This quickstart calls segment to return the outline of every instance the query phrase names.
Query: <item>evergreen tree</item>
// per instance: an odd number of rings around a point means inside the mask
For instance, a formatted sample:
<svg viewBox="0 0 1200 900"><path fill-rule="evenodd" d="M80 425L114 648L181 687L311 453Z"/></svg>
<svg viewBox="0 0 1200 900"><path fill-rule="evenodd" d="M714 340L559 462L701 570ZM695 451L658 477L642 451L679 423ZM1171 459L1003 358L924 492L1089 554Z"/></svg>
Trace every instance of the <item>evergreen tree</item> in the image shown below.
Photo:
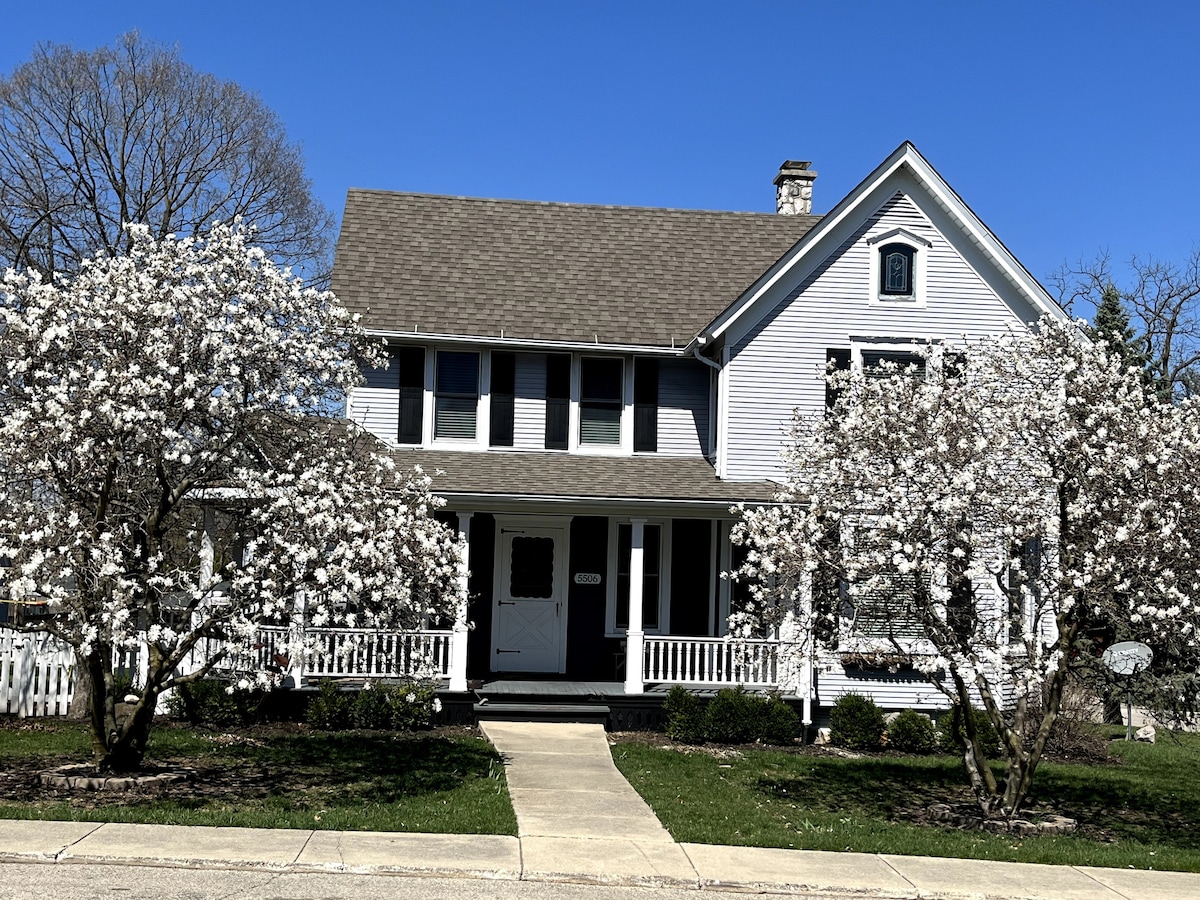
<svg viewBox="0 0 1200 900"><path fill-rule="evenodd" d="M1148 361L1144 337L1138 336L1130 323L1130 316L1124 305L1121 293L1114 284L1110 283L1103 288L1100 302L1097 306L1090 332L1093 339L1105 341L1113 352L1120 356L1126 367L1145 369Z"/></svg>

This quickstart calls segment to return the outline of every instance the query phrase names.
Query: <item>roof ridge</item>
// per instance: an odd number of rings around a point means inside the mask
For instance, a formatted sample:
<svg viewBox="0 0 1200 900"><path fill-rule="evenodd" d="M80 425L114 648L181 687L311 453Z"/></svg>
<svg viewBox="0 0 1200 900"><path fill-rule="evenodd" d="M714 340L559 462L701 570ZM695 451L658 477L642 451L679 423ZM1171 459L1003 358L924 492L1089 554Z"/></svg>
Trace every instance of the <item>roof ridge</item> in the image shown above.
<svg viewBox="0 0 1200 900"><path fill-rule="evenodd" d="M617 204L580 203L565 201L536 200L515 198L498 198L379 189L351 187L347 189L347 199L352 194L358 194L402 198L424 198L442 201L450 200L501 205L547 207L586 210L600 210L714 215L723 216L755 217L772 220L818 220L823 216L819 214L782 216L775 212L744 210L726 210Z"/></svg>

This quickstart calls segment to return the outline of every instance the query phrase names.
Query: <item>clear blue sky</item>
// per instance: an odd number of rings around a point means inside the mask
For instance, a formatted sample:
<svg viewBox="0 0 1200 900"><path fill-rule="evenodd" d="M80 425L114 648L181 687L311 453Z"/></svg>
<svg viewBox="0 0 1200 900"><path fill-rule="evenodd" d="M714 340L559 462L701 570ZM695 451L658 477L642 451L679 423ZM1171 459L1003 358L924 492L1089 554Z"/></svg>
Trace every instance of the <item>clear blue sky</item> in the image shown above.
<svg viewBox="0 0 1200 900"><path fill-rule="evenodd" d="M1138 253L1180 260L1200 242L1200 53L1200 2L1149 2L811 2L404 2L213 0L202 4L63 0L50 5L8 3L0 33L0 70L11 72L40 40L95 47L136 26L149 38L178 44L187 62L260 93L303 147L316 192L338 214L350 186L480 196L709 209L773 210L772 178L784 158L811 159L816 170L815 211L826 211L903 140L911 140L1037 277L1042 279L1064 262L1108 250L1117 261Z"/></svg>

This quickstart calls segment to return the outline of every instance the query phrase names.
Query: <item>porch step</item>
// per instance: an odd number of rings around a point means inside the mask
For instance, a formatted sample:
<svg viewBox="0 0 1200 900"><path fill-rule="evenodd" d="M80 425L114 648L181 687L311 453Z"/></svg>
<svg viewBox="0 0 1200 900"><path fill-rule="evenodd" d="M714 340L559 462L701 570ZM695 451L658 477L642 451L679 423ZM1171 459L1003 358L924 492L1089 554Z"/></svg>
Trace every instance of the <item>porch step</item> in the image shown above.
<svg viewBox="0 0 1200 900"><path fill-rule="evenodd" d="M611 710L607 705L587 704L541 703L519 702L487 702L475 704L473 708L476 720L497 721L530 721L588 723L606 724Z"/></svg>

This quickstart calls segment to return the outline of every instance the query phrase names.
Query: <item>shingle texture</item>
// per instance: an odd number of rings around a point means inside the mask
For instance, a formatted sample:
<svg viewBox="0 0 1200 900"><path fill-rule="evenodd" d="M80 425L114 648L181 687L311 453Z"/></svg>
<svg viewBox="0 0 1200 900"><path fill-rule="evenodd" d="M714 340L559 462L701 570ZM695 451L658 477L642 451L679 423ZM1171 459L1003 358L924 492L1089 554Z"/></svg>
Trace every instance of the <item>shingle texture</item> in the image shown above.
<svg viewBox="0 0 1200 900"><path fill-rule="evenodd" d="M397 450L392 452L398 464L407 468L418 464L427 472L444 471L434 478L434 490L439 493L558 498L633 499L739 502L771 500L774 486L767 482L731 482L718 480L711 465L702 458L620 457L570 455L555 453L491 451L476 452Z"/></svg>
<svg viewBox="0 0 1200 900"><path fill-rule="evenodd" d="M352 189L348 192L331 287L349 307L365 315L367 328L378 331L481 336L523 339L663 346L683 346L811 228L818 217L506 201Z"/></svg>

